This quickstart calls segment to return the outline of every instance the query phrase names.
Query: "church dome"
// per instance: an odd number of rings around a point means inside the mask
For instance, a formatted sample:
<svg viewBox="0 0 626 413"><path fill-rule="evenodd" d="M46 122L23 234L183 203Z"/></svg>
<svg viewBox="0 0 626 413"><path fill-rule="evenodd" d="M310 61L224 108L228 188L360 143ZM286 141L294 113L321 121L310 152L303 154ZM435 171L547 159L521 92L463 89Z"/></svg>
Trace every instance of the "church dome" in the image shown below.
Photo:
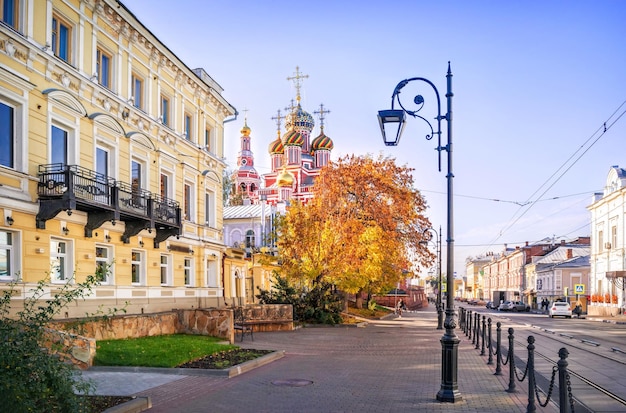
<svg viewBox="0 0 626 413"><path fill-rule="evenodd" d="M251 130L248 126L247 123L247 119L244 123L244 125L240 131L241 134L245 136L250 136Z"/></svg>
<svg viewBox="0 0 626 413"><path fill-rule="evenodd" d="M300 104L298 104L297 108L285 117L285 128L288 130L292 129L301 130L305 130L309 132L313 130L315 122L313 116L307 112L303 110Z"/></svg>
<svg viewBox="0 0 626 413"><path fill-rule="evenodd" d="M283 137L283 144L286 146L302 146L304 143L304 138L301 133L300 133L295 130L290 130L290 131L286 133Z"/></svg>
<svg viewBox="0 0 626 413"><path fill-rule="evenodd" d="M270 144L268 149L270 154L283 154L284 152L284 148L282 140L278 137L277 139L270 143Z"/></svg>
<svg viewBox="0 0 626 413"><path fill-rule="evenodd" d="M334 148L334 144L331 138L325 135L322 130L319 136L318 136L312 141L311 146L312 150L316 151L317 150L331 150Z"/></svg>
<svg viewBox="0 0 626 413"><path fill-rule="evenodd" d="M283 167L282 173L278 175L277 180L277 185L280 187L291 187L295 181L295 177L290 172L286 170L286 167Z"/></svg>

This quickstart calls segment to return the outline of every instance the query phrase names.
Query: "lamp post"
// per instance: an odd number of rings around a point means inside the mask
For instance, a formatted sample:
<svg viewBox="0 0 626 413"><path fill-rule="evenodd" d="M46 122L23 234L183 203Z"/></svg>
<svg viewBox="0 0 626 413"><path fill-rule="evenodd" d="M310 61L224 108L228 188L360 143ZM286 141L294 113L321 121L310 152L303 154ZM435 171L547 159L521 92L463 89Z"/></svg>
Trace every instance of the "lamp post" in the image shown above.
<svg viewBox="0 0 626 413"><path fill-rule="evenodd" d="M452 75L449 62L448 61L447 80L447 111L446 115L441 115L441 103L438 90L432 82L422 77L416 77L404 80L398 83L392 95L392 106L390 110L379 111L378 116L384 143L388 146L397 146L405 125L406 114L422 119L430 128L430 134L426 134L426 139L430 141L436 133L438 139L439 171L441 171L441 151L447 151L447 244L446 271L448 292L445 312L446 316L444 324L445 332L441 340L442 347L441 386L437 396L438 401L453 403L462 400L457 381L458 365L458 345L460 340L454 332L457 325L454 303L454 249L453 226L453 186L452 159ZM417 110L407 110L403 105L400 99L400 92L407 84L414 81L423 82L431 86L435 94L437 102L436 131L429 121L418 113L423 107L425 102L423 96L418 94L413 99L413 103L417 106ZM447 120L447 142L446 146L441 146L441 120ZM396 129L393 133L388 134L385 129L386 125ZM393 109L396 100L401 109Z"/></svg>
<svg viewBox="0 0 626 413"><path fill-rule="evenodd" d="M428 241L421 241L421 243L428 243L432 238L434 233L435 237L435 243L437 259L437 270L438 288L436 305L438 317L437 318L438 322L437 327L438 331L443 329L443 318L442 295L442 289L441 252L441 225L438 232L433 228L428 228L423 231L423 234L429 233L430 237Z"/></svg>

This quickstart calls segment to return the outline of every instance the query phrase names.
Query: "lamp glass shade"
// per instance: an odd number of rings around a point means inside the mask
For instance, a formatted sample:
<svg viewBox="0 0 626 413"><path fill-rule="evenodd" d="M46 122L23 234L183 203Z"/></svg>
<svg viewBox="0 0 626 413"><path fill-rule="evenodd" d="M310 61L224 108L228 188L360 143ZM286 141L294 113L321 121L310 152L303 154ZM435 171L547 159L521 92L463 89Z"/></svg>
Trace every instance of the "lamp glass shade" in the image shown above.
<svg viewBox="0 0 626 413"><path fill-rule="evenodd" d="M393 109L389 110L383 110L378 112L378 118L384 144L387 146L397 146L406 123L405 120L405 112L402 110L396 110Z"/></svg>

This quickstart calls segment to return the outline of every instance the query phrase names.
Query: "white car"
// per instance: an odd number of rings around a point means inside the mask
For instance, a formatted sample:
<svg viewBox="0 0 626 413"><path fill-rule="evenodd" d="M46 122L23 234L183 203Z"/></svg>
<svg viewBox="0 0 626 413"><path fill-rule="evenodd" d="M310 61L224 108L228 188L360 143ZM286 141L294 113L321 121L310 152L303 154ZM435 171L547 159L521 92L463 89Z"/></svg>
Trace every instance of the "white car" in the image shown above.
<svg viewBox="0 0 626 413"><path fill-rule="evenodd" d="M570 304L566 302L557 301L552 303L549 307L549 317L552 318L555 316L562 316L568 318L572 318L572 310Z"/></svg>

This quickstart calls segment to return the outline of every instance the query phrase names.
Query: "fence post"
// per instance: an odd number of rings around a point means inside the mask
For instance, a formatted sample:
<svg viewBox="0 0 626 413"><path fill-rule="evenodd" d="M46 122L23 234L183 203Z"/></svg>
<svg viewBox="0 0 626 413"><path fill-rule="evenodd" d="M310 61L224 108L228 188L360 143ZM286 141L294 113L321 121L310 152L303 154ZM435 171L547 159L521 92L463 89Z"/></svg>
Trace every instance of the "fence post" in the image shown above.
<svg viewBox="0 0 626 413"><path fill-rule="evenodd" d="M488 360L487 364L490 365L494 364L493 363L492 335L492 320L490 316L487 321L488 323Z"/></svg>
<svg viewBox="0 0 626 413"><path fill-rule="evenodd" d="M486 326L486 316L483 315L482 318L482 323L481 342L481 351L480 355L483 356L485 355L485 346Z"/></svg>
<svg viewBox="0 0 626 413"><path fill-rule="evenodd" d="M469 325L468 330L466 334L469 340L472 336L472 312L470 309L468 312Z"/></svg>
<svg viewBox="0 0 626 413"><path fill-rule="evenodd" d="M460 307L459 310L459 322L461 331L464 331L465 327L465 313L466 309L464 307Z"/></svg>
<svg viewBox="0 0 626 413"><path fill-rule="evenodd" d="M526 413L532 413L536 412L535 399L535 386L534 363L534 353L535 347L534 345L535 339L532 335L527 338L528 344L527 348L528 350L527 373L528 375L528 403Z"/></svg>
<svg viewBox="0 0 626 413"><path fill-rule="evenodd" d="M501 323L499 320L496 324L497 328L496 329L496 369L494 375L502 375L501 366Z"/></svg>
<svg viewBox="0 0 626 413"><path fill-rule="evenodd" d="M474 335L475 339L475 349L479 349L480 331L480 313L476 312L475 317L475 333Z"/></svg>
<svg viewBox="0 0 626 413"><path fill-rule="evenodd" d="M516 392L515 374L514 351L514 330L512 327L508 329L509 336L508 337L509 344L508 351L509 376L509 386L506 392L512 393Z"/></svg>
<svg viewBox="0 0 626 413"><path fill-rule="evenodd" d="M558 353L560 359L557 363L559 376L559 399L560 413L572 413L572 400L569 391L568 374L567 369L568 365L567 358L569 354L568 350L565 348L561 348Z"/></svg>

